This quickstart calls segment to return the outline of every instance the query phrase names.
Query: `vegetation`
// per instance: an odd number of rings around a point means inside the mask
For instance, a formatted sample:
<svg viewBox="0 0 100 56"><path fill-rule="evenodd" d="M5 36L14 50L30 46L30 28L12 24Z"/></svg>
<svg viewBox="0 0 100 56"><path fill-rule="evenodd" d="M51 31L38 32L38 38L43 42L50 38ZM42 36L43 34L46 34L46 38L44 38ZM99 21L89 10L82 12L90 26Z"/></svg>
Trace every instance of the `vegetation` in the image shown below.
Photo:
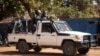
<svg viewBox="0 0 100 56"><path fill-rule="evenodd" d="M64 6L62 4L62 0L54 0L52 5L51 2L50 4L51 0L0 0L0 20L4 19L6 17L16 16L16 14L20 14L22 17L27 10L29 14L32 18L35 9L39 8L40 9L43 11L43 10L47 10L49 14L49 15L54 14L58 17L61 18L86 18L95 17L99 17L100 16L97 9L96 10L96 6L92 5L90 0L68 0L67 4ZM100 0L96 0L98 1Z"/></svg>

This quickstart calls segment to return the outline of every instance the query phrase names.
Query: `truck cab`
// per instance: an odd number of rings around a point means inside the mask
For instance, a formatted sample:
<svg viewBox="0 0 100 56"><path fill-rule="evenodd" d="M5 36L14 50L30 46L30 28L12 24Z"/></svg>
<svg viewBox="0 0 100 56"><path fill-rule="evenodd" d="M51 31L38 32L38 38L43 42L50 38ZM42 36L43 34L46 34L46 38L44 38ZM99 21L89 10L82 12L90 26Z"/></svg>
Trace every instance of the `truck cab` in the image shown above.
<svg viewBox="0 0 100 56"><path fill-rule="evenodd" d="M64 21L52 21L49 20L45 21L38 21L36 26L35 29L34 33L32 32L34 27L33 26L33 24L31 24L26 21L26 24L23 24L27 26L23 27L25 28L25 30L20 32L16 32L16 30L17 22L15 22L12 32L13 33L8 34L8 42L11 43L16 43L16 47L19 51L21 53L25 53L29 51L30 49L34 49L36 52L40 52L42 50L40 49L44 47L46 48L50 47L53 48L57 48L63 50L63 53L68 56L72 56L76 54L77 52L77 51L82 54L86 54L89 50L91 46L91 37L92 37L90 33L79 32L77 31L72 31L72 30L68 24ZM32 29L31 27L31 29L28 29L29 26L28 25L31 25Z"/></svg>

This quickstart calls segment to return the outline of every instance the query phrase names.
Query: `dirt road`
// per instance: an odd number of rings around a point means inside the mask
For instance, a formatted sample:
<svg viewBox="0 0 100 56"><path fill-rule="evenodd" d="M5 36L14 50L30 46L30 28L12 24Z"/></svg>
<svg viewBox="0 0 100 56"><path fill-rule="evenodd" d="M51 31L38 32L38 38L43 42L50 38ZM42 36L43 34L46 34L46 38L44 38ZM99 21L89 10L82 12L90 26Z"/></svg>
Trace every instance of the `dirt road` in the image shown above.
<svg viewBox="0 0 100 56"><path fill-rule="evenodd" d="M48 49L43 49L40 53L36 53L32 50L29 50L31 51L27 54L21 54L14 48L16 47L0 47L0 56L63 56L62 51L57 49L47 48ZM100 48L93 48L91 49L90 50L86 55L77 54L76 56L100 56Z"/></svg>

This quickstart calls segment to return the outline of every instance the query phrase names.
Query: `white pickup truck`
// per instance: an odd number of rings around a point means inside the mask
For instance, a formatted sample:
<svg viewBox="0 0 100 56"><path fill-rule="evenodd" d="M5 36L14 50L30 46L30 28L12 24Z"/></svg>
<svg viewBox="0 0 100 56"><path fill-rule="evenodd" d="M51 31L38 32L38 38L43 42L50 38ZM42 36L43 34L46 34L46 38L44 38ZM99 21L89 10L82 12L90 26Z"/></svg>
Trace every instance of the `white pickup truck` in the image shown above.
<svg viewBox="0 0 100 56"><path fill-rule="evenodd" d="M27 53L30 49L34 49L35 52L40 52L41 50L41 48L46 48L50 47L51 48L55 48L63 50L64 55L71 56L75 55L77 52L77 51L81 54L85 54L89 51L91 44L91 37L92 37L90 33L79 32L77 31L72 31L68 24L64 21L52 21L52 22L48 20L49 21L39 21L37 22L37 26L35 31L33 34L32 30L27 29L30 27L27 25L32 25L28 22L27 22L23 25L25 26L24 28L26 29L24 33L24 30L23 32L19 32L16 30L17 26L16 28L17 24L15 22L12 33L8 34L8 41L9 43L13 43L16 44L16 49L18 49L20 53Z"/></svg>

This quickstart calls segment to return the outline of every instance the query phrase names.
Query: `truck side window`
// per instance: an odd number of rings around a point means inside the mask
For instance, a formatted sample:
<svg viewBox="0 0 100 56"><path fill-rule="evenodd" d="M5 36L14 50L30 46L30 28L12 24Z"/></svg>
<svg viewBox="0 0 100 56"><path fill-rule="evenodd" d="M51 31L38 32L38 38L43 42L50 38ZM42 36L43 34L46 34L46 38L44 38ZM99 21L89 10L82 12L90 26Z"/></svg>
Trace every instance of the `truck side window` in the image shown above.
<svg viewBox="0 0 100 56"><path fill-rule="evenodd" d="M42 32L51 32L49 33L55 32L51 24L49 23L43 23L42 26Z"/></svg>

